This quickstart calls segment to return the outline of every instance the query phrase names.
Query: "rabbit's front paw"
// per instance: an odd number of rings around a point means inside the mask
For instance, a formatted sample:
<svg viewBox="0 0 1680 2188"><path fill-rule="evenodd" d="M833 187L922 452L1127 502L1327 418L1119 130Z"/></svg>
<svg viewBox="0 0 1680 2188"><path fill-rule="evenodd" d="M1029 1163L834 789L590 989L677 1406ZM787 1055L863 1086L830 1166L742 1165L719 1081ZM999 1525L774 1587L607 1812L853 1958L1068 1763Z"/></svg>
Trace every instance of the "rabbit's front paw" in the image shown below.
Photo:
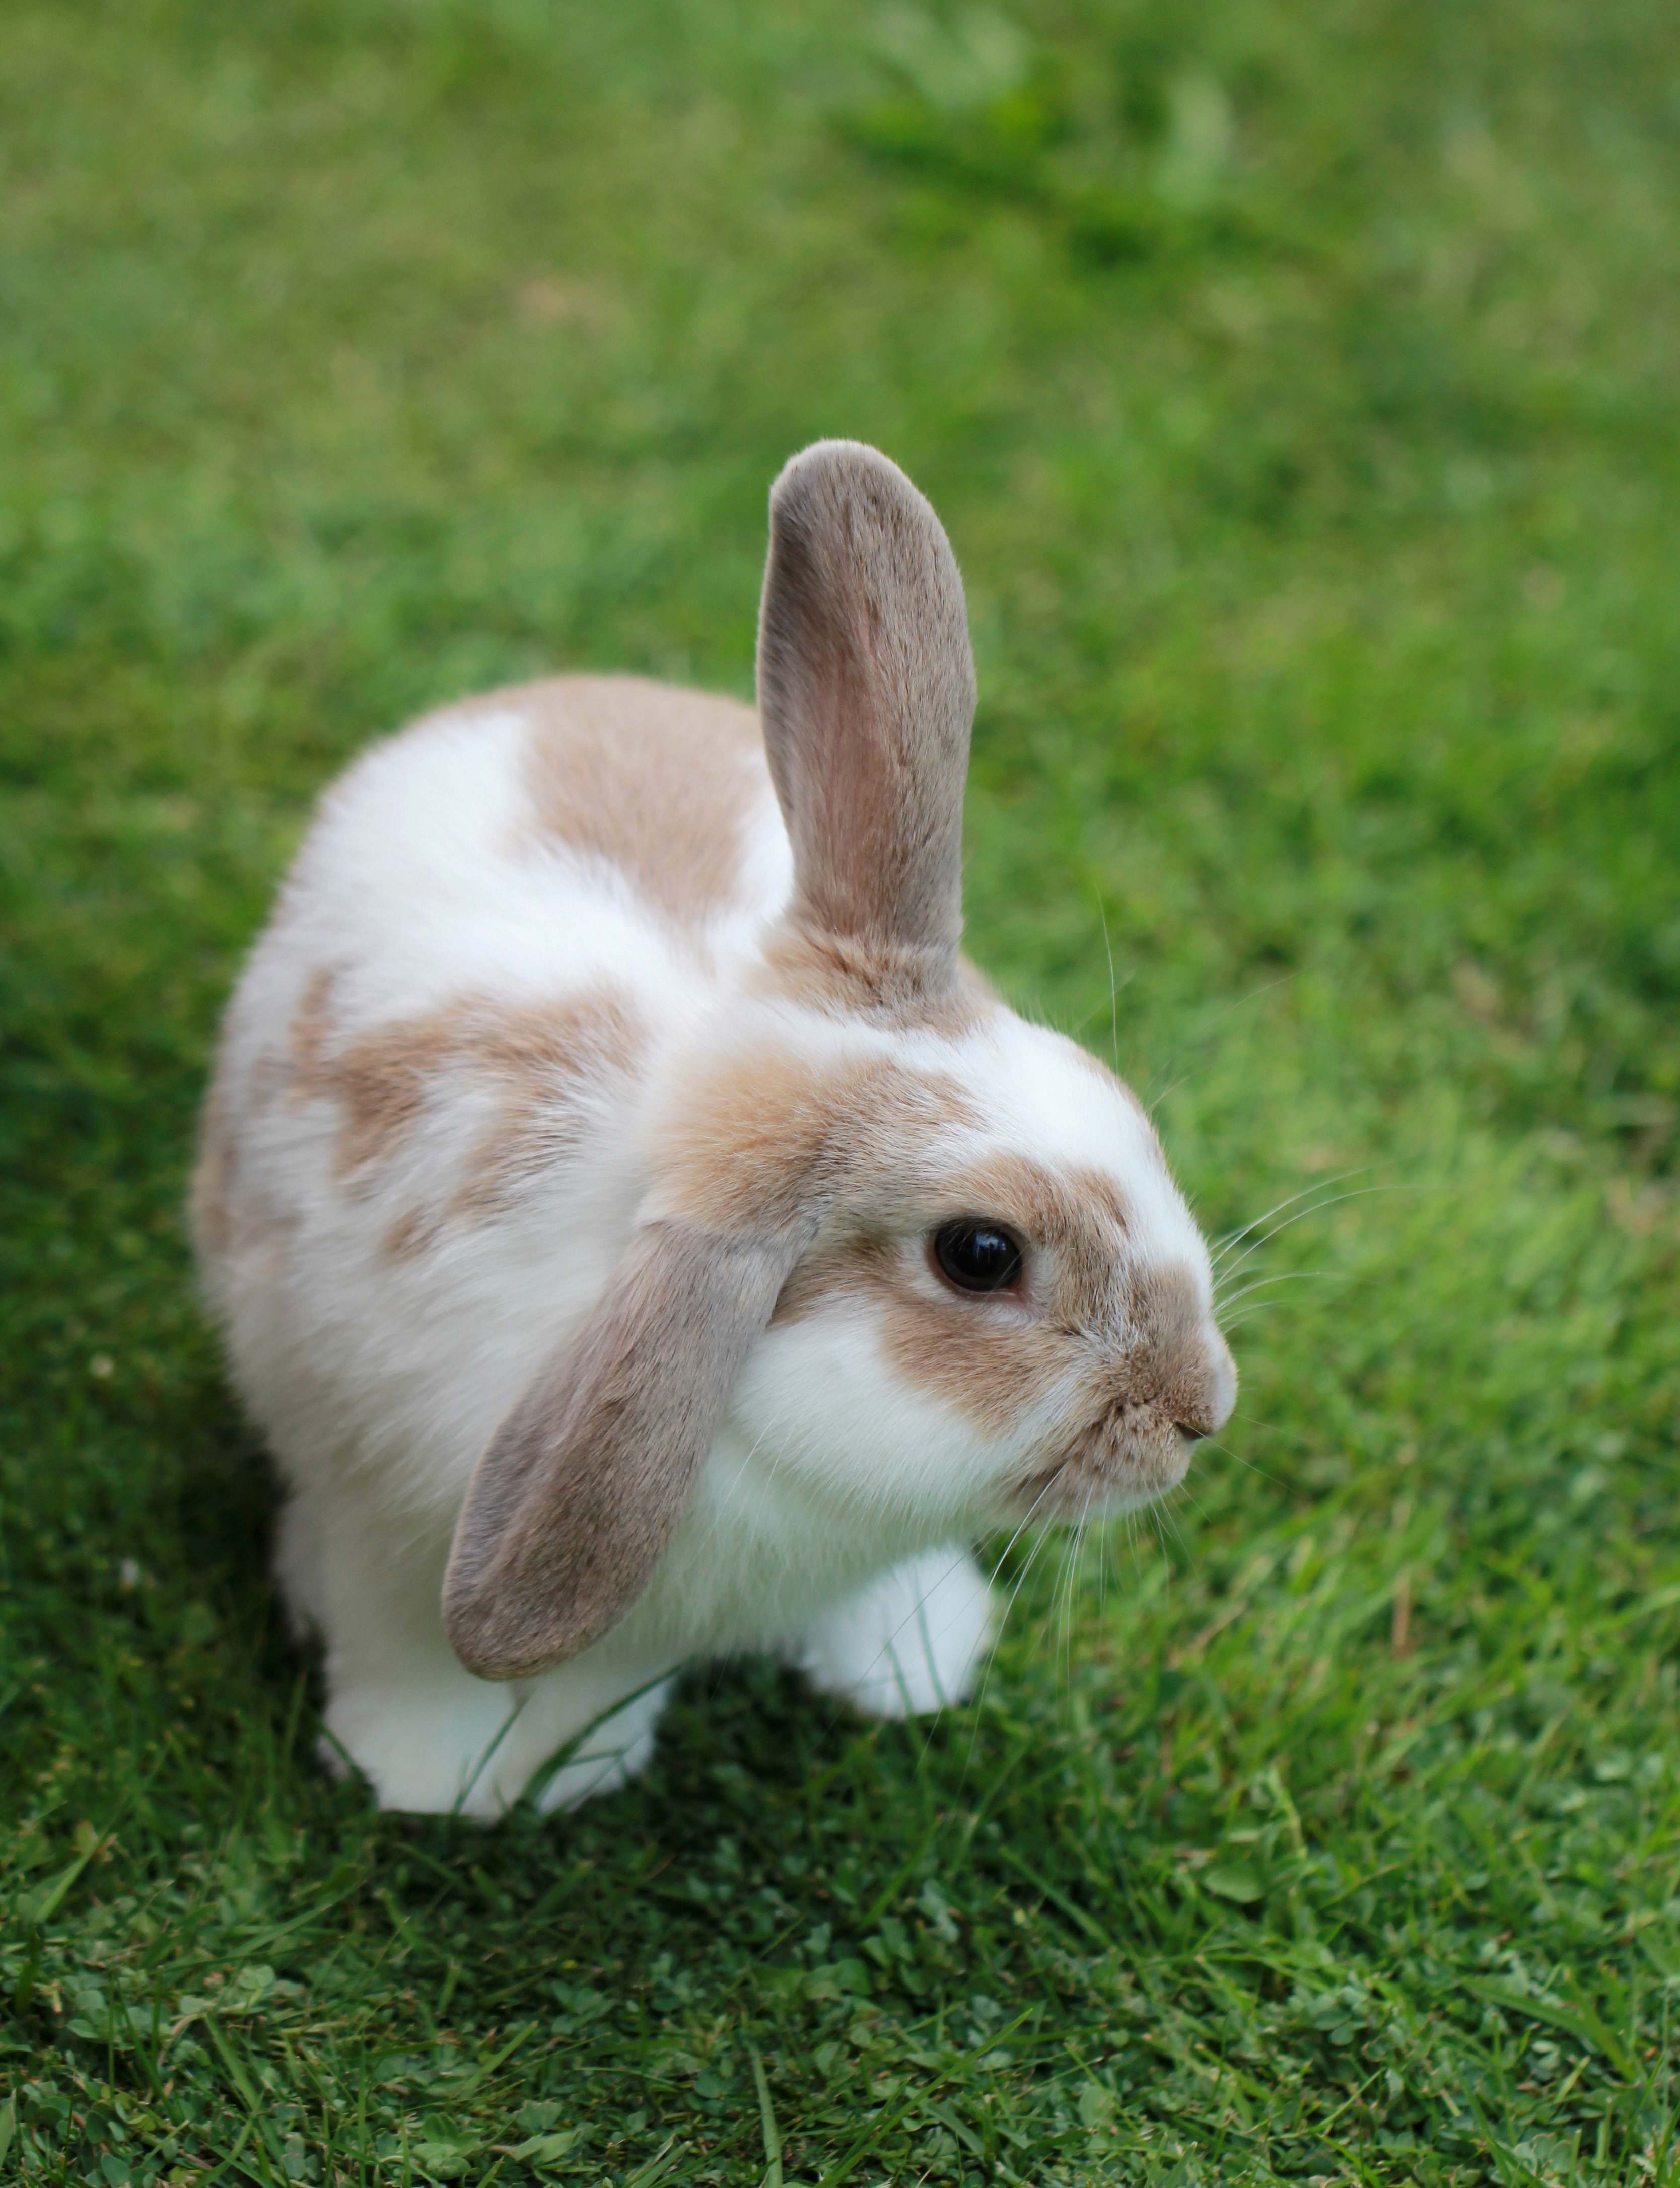
<svg viewBox="0 0 1680 2188"><path fill-rule="evenodd" d="M990 1591L971 1553L951 1547L907 1562L821 1615L804 1633L795 1658L820 1691L843 1697L868 1714L894 1718L922 1714L966 1700L972 1691L993 1632Z"/></svg>

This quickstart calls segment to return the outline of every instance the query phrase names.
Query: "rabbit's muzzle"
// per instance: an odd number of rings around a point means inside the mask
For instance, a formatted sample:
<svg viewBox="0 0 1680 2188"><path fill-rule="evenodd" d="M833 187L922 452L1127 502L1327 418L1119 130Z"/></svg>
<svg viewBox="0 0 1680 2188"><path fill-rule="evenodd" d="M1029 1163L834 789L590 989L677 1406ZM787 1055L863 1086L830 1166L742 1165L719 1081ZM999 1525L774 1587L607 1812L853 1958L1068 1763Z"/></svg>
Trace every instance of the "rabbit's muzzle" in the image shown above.
<svg viewBox="0 0 1680 2188"><path fill-rule="evenodd" d="M1159 1331L1151 1332L1097 1373L1074 1433L1062 1437L1052 1459L1035 1467L1025 1486L1040 1516L1082 1516L1088 1512L1129 1508L1162 1496L1186 1477L1194 1445L1221 1430L1234 1407L1237 1373L1223 1337L1210 1323L1191 1333L1177 1329L1165 1344Z"/></svg>

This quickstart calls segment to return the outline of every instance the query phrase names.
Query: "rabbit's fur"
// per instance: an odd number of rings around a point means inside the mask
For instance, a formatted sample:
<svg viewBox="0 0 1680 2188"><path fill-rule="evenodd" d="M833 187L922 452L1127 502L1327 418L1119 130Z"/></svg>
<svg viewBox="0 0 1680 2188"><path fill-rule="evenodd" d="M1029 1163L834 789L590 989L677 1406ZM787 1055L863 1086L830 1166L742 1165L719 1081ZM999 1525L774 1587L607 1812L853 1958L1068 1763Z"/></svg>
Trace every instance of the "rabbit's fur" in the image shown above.
<svg viewBox="0 0 1680 2188"><path fill-rule="evenodd" d="M1228 1416L1236 1374L1211 1317L1209 1258L1138 1102L1098 1062L1006 1009L959 956L961 811L974 691L961 579L933 510L887 460L857 443L824 443L793 460L774 487L758 670L760 713L634 679L558 679L449 708L370 750L329 793L230 1005L206 1110L193 1212L201 1266L239 1388L284 1477L278 1572L296 1626L324 1642L329 1747L362 1768L386 1806L496 1815L554 1753L577 1740L543 1797L567 1804L641 1768L671 1669L692 1656L762 1647L790 1653L822 1688L891 1714L966 1695L989 1638L988 1589L963 1543L997 1523L1147 1500L1182 1477L1191 1442ZM931 1241L957 1218L988 1219L1022 1245L1019 1280L984 1295L957 1289Z"/></svg>

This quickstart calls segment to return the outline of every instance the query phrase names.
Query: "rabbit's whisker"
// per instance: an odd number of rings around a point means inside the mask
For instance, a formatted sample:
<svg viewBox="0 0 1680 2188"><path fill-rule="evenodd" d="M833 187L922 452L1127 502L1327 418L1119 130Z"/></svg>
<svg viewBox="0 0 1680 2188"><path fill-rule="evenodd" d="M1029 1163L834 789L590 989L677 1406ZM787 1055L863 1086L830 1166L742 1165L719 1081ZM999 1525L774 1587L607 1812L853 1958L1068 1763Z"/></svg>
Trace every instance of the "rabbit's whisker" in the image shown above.
<svg viewBox="0 0 1680 2188"><path fill-rule="evenodd" d="M1257 1252L1300 1221L1324 1213L1330 1208L1352 1199L1377 1194L1421 1190L1420 1185L1406 1181L1356 1188L1316 1203L1288 1219L1253 1243L1226 1271L1226 1280Z"/></svg>
<svg viewBox="0 0 1680 2188"><path fill-rule="evenodd" d="M1368 1171L1373 1165L1363 1165L1315 1180L1311 1184L1275 1204L1235 1231L1222 1235L1215 1241L1210 1260L1216 1269L1239 1242L1277 1215L1309 1197Z"/></svg>
<svg viewBox="0 0 1680 2188"><path fill-rule="evenodd" d="M1216 1294L1216 1304L1221 1310L1232 1306L1253 1294L1277 1285L1310 1281L1353 1281L1350 1272L1334 1270L1315 1270L1305 1272L1296 1272L1256 1278L1229 1294Z"/></svg>

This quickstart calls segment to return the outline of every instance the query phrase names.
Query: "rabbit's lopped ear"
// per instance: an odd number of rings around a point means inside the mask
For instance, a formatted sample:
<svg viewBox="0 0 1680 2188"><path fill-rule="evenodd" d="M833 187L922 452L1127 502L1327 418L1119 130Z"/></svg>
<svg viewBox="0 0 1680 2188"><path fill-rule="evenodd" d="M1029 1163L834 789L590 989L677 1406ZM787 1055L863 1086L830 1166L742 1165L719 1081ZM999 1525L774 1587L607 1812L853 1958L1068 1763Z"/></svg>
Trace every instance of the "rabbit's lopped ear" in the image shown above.
<svg viewBox="0 0 1680 2188"><path fill-rule="evenodd" d="M459 1659L476 1677L502 1680L533 1676L589 1646L623 1616L643 1590L684 1509L749 1346L766 1325L798 1253L798 1242L714 1235L679 1221L645 1223L583 1331L544 1366L498 1431L478 1463L456 1530L442 1594L445 1631Z"/></svg>
<svg viewBox="0 0 1680 2188"><path fill-rule="evenodd" d="M897 987L937 996L956 980L961 926L961 829L975 686L962 585L950 546L933 508L898 468L876 450L852 441L824 441L791 460L771 489L770 547L759 617L758 696L769 764L795 853L794 924L814 938L835 939L848 956L884 960Z"/></svg>

